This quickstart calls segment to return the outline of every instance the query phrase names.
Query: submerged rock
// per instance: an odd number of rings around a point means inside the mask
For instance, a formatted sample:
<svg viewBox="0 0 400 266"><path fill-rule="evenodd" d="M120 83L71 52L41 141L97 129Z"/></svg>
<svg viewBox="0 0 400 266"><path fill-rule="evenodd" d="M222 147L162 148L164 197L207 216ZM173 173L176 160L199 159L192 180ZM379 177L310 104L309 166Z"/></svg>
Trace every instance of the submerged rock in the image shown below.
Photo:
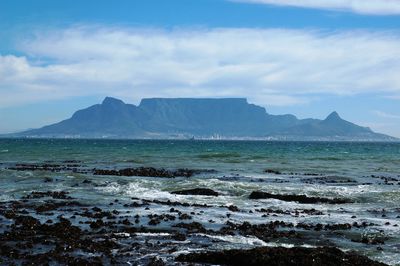
<svg viewBox="0 0 400 266"><path fill-rule="evenodd" d="M173 227L182 228L186 229L188 232L193 233L206 233L207 230L205 229L203 225L197 222L194 222L190 223L179 223L175 225L173 225Z"/></svg>
<svg viewBox="0 0 400 266"><path fill-rule="evenodd" d="M381 263L372 261L366 257L351 253L346 253L336 248L331 247L315 248L309 248L297 247L293 248L273 247L261 247L248 250L228 250L213 252L195 253L179 255L175 260L179 262L200 263L227 265L246 265L250 266L267 265L277 265L281 266L285 265L302 266L315 266L319 265L336 266L375 266L386 265Z"/></svg>
<svg viewBox="0 0 400 266"><path fill-rule="evenodd" d="M212 259L197 262L202 263L233 265L237 264L250 265L268 264L275 265L359 265L380 265L357 255L344 253L339 250L330 248L310 249L305 251L293 249L275 250L244 250L231 253L224 251L210 255L209 248L214 248L214 241L222 248L232 247L211 236L221 237L228 236L251 237L266 242L305 244L331 245L330 240L322 241L323 236L338 235L345 238L349 236L364 244L364 247L376 250L378 246L371 246L375 244L383 245L383 240L389 239L383 234L360 234L362 230L347 232L335 232L375 225L367 222L348 224L323 224L293 223L277 220L261 224L251 224L250 222L234 223L228 219L220 228L221 221L203 218L198 220L201 215L213 212L210 208L227 209L232 212L240 211L242 215L248 212L245 208L240 209L234 205L209 205L131 198L139 203L140 210L130 209L122 205L126 202L121 199L113 200L115 206L111 208L104 204L98 206L78 202L79 198L70 199L68 192L48 191L42 192L34 191L25 196L23 200L16 200L0 202L0 265L31 265L122 265L130 261L137 261L137 264L173 265L177 251L192 249L201 250ZM278 209L254 209L254 216L281 214L315 214L322 215L319 210L312 209L286 211ZM219 211L213 218L225 219ZM253 248L253 244L242 247ZM150 212L141 213L144 208ZM338 264L341 259L344 264ZM388 210L381 211L389 214Z"/></svg>
<svg viewBox="0 0 400 266"><path fill-rule="evenodd" d="M281 175L282 173L280 171L271 169L267 169L263 171L266 173L274 174L278 175Z"/></svg>
<svg viewBox="0 0 400 266"><path fill-rule="evenodd" d="M335 198L333 199L317 197L309 197L305 195L289 195L273 194L265 192L259 191L254 191L250 194L249 199L276 199L284 201L292 201L307 204L323 203L334 204L341 204L350 203L352 202L346 199L341 199Z"/></svg>
<svg viewBox="0 0 400 266"><path fill-rule="evenodd" d="M73 198L67 195L70 193L63 191L48 191L44 192L38 191L32 191L31 193L23 197L23 199L36 199L40 198L49 197L55 199L71 199Z"/></svg>
<svg viewBox="0 0 400 266"><path fill-rule="evenodd" d="M197 188L193 189L189 189L187 190L175 191L171 192L171 194L188 195L196 195L213 196L218 196L219 194L219 193L211 189L205 188Z"/></svg>

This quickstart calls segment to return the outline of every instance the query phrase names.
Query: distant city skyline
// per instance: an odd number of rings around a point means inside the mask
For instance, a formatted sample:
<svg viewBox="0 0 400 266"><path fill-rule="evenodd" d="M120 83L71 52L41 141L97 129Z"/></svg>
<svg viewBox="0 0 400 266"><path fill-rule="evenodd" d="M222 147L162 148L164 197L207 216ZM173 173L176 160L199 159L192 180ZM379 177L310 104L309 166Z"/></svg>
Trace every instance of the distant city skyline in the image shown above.
<svg viewBox="0 0 400 266"><path fill-rule="evenodd" d="M0 133L9 133L44 126L70 117L73 112L99 102L106 96L116 97L136 105L142 98L155 97L245 97L249 102L264 106L269 114L291 113L300 118L324 118L333 111L337 111L343 118L381 133L400 137L400 34L400 2L391 0L339 1L208 0L196 1L179 0L95 1L73 2L64 0L10 1L4 0L0 4Z"/></svg>

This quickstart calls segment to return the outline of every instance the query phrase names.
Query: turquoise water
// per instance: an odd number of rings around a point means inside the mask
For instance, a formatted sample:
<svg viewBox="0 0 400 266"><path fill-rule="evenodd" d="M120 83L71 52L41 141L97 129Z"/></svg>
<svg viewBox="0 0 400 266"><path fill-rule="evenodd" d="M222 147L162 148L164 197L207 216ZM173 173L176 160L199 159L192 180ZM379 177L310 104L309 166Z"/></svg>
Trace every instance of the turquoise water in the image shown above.
<svg viewBox="0 0 400 266"><path fill-rule="evenodd" d="M18 198L30 191L67 190L75 197L94 204L106 206L109 201L117 198L123 201L135 197L147 199L170 200L193 203L203 203L215 206L212 211L208 210L194 220L214 228L227 222L226 211L216 206L233 204L243 211L232 214L229 220L233 222L249 221L254 224L276 219L296 223L303 222L317 224L367 222L376 224L375 226L346 232L339 236L333 235L322 236L343 249L353 249L374 259L393 265L400 264L400 232L399 228L400 222L400 143L302 142L229 141L127 140L58 140L36 139L0 139L0 200L5 201ZM19 163L66 163L66 161L76 161L84 168L116 169L128 167L148 166L171 169L182 168L209 170L190 178L176 178L170 179L149 177L95 176L89 173L34 171L15 171L7 168ZM305 208L302 204L272 200L249 201L248 196L253 190L261 190L273 193L286 194L304 194L309 196L332 197L351 199L354 203L339 205L314 204L313 208L323 211L326 215L312 215L296 217L281 215L267 218L257 214L249 214L257 207L293 210L297 208ZM223 195L216 198L200 196L190 196L172 195L170 191L196 187L207 187L218 191ZM366 235L372 237L377 234L382 235L386 240L382 247L384 251L377 250L377 246L358 243L351 240L354 235ZM272 244L246 239L225 239L227 246ZM86 186L76 185L89 178L95 185ZM317 240L312 240L301 245L317 245ZM51 178L57 182L44 183L43 178ZM281 172L279 173L265 173L266 168ZM210 219L215 220L213 224L207 223ZM160 205L158 211L163 211Z"/></svg>
<svg viewBox="0 0 400 266"><path fill-rule="evenodd" d="M2 163L17 162L42 162L49 161L78 160L94 166L113 165L153 166L158 167L177 168L181 167L214 169L222 172L259 173L268 167L283 171L340 174L358 177L374 174L400 174L400 143L362 143L302 142L272 142L250 141L189 141L167 140L163 141L145 140L28 140L24 139L10 140L0 140L0 159Z"/></svg>

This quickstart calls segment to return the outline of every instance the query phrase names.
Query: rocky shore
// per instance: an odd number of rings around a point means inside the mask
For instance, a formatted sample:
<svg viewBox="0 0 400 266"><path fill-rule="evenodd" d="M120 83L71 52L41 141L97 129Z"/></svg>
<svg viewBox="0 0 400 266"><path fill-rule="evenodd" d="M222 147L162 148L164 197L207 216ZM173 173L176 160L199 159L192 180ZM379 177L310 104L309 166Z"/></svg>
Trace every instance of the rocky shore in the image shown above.
<svg viewBox="0 0 400 266"><path fill-rule="evenodd" d="M144 167L114 169L110 168L91 168L78 161L71 160L59 163L50 162L41 164L26 163L7 166L8 173L40 173L36 190L32 191L21 189L10 199L0 201L0 265L127 265L201 265L208 264L231 265L364 265L385 265L369 258L372 251L385 252L387 243L395 238L381 228L398 228L398 223L382 222L377 218L390 218L392 222L400 217L400 209L368 209L367 213L377 219L359 218L351 213L351 208L358 202L345 197L323 196L312 196L287 192L270 192L264 188L257 190L258 184L266 181L248 177L244 192L240 194L242 187L235 187L229 192L219 189L220 182L227 182L228 186L235 186L236 178L224 177L206 183L200 178L190 183L199 173L215 173L211 170L171 169ZM161 197L140 192L142 187L134 185L135 196L127 197L124 190L133 182L143 182L155 192L154 185L162 186ZM337 213L349 216L351 221L331 218ZM323 176L310 174L301 177L321 181ZM280 175L278 171L266 170L267 174ZM371 177L377 180L389 180L379 177Z"/></svg>
<svg viewBox="0 0 400 266"><path fill-rule="evenodd" d="M106 207L91 206L84 203L64 191L34 191L25 195L19 200L0 202L0 263L6 265L20 264L25 265L45 265L50 264L75 265L121 265L131 262L143 265L158 265L175 264L188 265L192 263L232 265L311 265L382 265L356 253L343 252L333 246L327 247L305 248L261 247L253 249L229 250L214 250L213 245L218 238L237 236L252 237L265 243L280 240L296 243L310 237L309 231L316 232L320 231L337 232L350 229L357 224L334 224L330 225L294 224L279 220L265 224L252 224L248 222L236 224L228 220L219 230L211 229L199 222L194 221L196 216L201 216L203 211L213 206L166 201L133 199L131 204L120 202L117 198ZM154 213L146 215L140 214L139 209L146 209L150 211L158 205L169 206L167 211ZM201 252L184 253L180 252L183 244L195 248L202 248ZM228 214L240 211L235 205L226 206ZM198 211L186 212L179 207L190 207ZM274 212L261 209L260 213L272 214ZM314 213L315 210L305 210L301 213ZM194 190L190 192L205 192L202 190ZM371 225L365 224L360 226L366 227ZM182 194L190 193L185 190ZM212 189L204 191L210 193Z"/></svg>
<svg viewBox="0 0 400 266"><path fill-rule="evenodd" d="M267 265L286 265L295 266L302 265L317 266L324 265L331 266L335 265L348 266L362 266L366 265L375 266L382 266L385 264L374 262L367 258L350 252L345 252L333 247L311 248L289 248L277 247L273 248L269 247L263 247L247 250L231 250L215 252L193 253L191 254L179 255L176 260L182 262L186 262L219 265L235 265L239 266L244 265L252 266Z"/></svg>

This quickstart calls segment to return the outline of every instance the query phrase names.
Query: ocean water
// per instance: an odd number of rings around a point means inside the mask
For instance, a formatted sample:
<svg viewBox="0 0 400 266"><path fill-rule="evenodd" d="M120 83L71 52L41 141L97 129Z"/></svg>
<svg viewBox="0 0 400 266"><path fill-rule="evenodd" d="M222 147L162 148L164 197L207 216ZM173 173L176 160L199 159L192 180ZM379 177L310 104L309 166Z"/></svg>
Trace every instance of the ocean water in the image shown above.
<svg viewBox="0 0 400 266"><path fill-rule="evenodd" d="M110 201L117 199L123 203L135 198L151 200L165 200L212 205L213 207L202 210L202 214L193 216L193 221L198 221L207 228L218 229L229 221L235 223L246 221L257 224L278 220L292 223L321 224L366 223L374 225L342 231L311 233L309 238L296 242L279 240L266 242L253 236L210 236L198 234L191 241L193 246L182 246L178 252L185 252L185 248L202 249L195 242L205 238L217 241L214 248L221 248L263 246L305 246L334 245L344 250L354 250L371 258L392 265L400 265L400 143L318 142L215 141L184 140L64 140L42 139L0 139L0 201L8 201L20 198L31 191L69 191L71 196L89 204L106 207ZM130 167L149 167L173 169L183 168L205 170L189 178L180 177L174 178L109 176L95 176L90 172L52 171L16 171L8 168L21 164L77 164L79 169L118 169ZM251 200L247 197L256 190L277 194L299 194L317 197L350 199L353 203L343 204L302 204L271 199ZM291 215L279 213L267 217L258 211L261 207L292 212L301 209L315 208L324 215ZM219 197L181 195L170 194L171 191L195 188L210 188L221 193ZM144 214L162 212L171 207L156 204L149 210L137 210ZM369 244L354 240L361 237L384 240L378 244ZM234 204L241 210L226 217L227 209L222 207ZM82 180L90 180L92 184L82 185ZM163 223L157 227L169 227L169 223ZM50 179L54 182L43 182L44 178ZM145 235L141 237L156 237Z"/></svg>

